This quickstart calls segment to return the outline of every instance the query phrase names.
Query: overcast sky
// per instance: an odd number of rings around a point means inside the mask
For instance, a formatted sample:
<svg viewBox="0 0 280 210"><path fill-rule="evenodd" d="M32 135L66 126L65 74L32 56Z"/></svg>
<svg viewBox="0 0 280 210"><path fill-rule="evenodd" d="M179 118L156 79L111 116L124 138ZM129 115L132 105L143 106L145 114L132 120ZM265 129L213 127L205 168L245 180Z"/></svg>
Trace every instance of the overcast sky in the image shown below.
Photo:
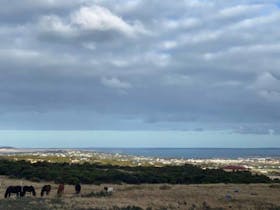
<svg viewBox="0 0 280 210"><path fill-rule="evenodd" d="M218 0L87 0L2 0L0 10L0 130L92 130L193 131L199 133L217 131L228 131L232 134L259 135L266 139L280 134L280 0L238 0L232 1Z"/></svg>

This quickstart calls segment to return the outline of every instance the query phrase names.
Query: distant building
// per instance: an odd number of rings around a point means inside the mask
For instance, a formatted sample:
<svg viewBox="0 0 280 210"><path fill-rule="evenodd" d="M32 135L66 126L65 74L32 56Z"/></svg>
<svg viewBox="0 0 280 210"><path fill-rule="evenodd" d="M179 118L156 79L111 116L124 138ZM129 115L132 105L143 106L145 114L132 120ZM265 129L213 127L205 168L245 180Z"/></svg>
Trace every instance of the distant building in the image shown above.
<svg viewBox="0 0 280 210"><path fill-rule="evenodd" d="M248 171L248 168L247 168L243 166L230 165L222 167L223 170L227 172L231 172L244 171Z"/></svg>

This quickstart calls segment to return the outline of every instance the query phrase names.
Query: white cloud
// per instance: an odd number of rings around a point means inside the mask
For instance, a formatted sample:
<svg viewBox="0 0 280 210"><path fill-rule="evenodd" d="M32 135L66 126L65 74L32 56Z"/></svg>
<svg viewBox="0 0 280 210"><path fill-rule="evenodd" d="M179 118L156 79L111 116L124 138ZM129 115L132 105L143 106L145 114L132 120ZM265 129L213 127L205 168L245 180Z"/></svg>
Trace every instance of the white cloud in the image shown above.
<svg viewBox="0 0 280 210"><path fill-rule="evenodd" d="M112 64L117 67L125 67L129 65L129 62L125 60L115 59L111 61Z"/></svg>
<svg viewBox="0 0 280 210"><path fill-rule="evenodd" d="M5 57L19 59L23 59L23 60L27 59L31 59L38 58L40 55L41 54L37 51L26 49L20 49L15 48L11 49L0 49L0 54L2 58Z"/></svg>
<svg viewBox="0 0 280 210"><path fill-rule="evenodd" d="M266 54L269 54L280 53L280 44L278 43L275 43L271 44L261 44L253 45L241 46L237 46L231 47L222 51L213 52L208 52L203 55L203 56L206 60L219 59L227 58L232 57L238 57L241 55L251 55L250 57L254 55L254 56L261 55L267 57Z"/></svg>
<svg viewBox="0 0 280 210"><path fill-rule="evenodd" d="M174 74L172 75L167 75L163 77L163 83L164 85L177 86L190 86L195 84L197 85L199 84L195 83L195 79L189 76L185 75L182 75Z"/></svg>
<svg viewBox="0 0 280 210"><path fill-rule="evenodd" d="M170 19L164 20L162 21L163 25L167 30L182 29L190 29L200 25L201 24L199 20L196 18L182 18L184 19L180 19L176 20L177 19L169 20Z"/></svg>
<svg viewBox="0 0 280 210"><path fill-rule="evenodd" d="M120 13L125 13L133 11L140 5L141 1L142 0L135 0L125 1L125 2L122 0L121 1L115 4L114 6L114 10L115 10Z"/></svg>
<svg viewBox="0 0 280 210"><path fill-rule="evenodd" d="M84 43L81 45L87 49L92 50L96 50L96 44L92 42L86 42L88 43Z"/></svg>
<svg viewBox="0 0 280 210"><path fill-rule="evenodd" d="M69 38L73 37L77 35L77 31L71 27L71 25L64 22L63 21L60 17L54 15L50 15L48 16L44 16L40 19L39 24L39 29L41 32L42 33L54 33L65 38Z"/></svg>
<svg viewBox="0 0 280 210"><path fill-rule="evenodd" d="M160 47L164 49L172 49L177 47L178 45L176 41L174 41L170 40L172 41L165 41L161 43Z"/></svg>
<svg viewBox="0 0 280 210"><path fill-rule="evenodd" d="M120 17L114 14L109 10L106 8L99 6L92 6L90 7L83 7L78 10L71 15L71 20L72 24L76 24L82 28L82 29L89 30L101 30L99 31L115 30L123 33L129 36L133 36L137 34L138 32L142 30L136 25L131 25L126 22Z"/></svg>
<svg viewBox="0 0 280 210"><path fill-rule="evenodd" d="M274 77L271 73L267 72L265 72L258 76L258 77L256 81L253 86L258 89L260 90L275 91L279 91L280 93L280 80Z"/></svg>
<svg viewBox="0 0 280 210"><path fill-rule="evenodd" d="M233 24L228 28L235 30L241 30L248 29L260 26L273 23L278 23L280 19L280 14L278 11L274 13L270 13L269 15L265 15L249 18L242 20L239 22Z"/></svg>
<svg viewBox="0 0 280 210"><path fill-rule="evenodd" d="M119 79L114 77L108 78L105 77L101 79L102 84L106 86L111 88L122 89L128 89L132 87L130 83L123 81L122 81Z"/></svg>
<svg viewBox="0 0 280 210"><path fill-rule="evenodd" d="M247 4L249 5L237 5L232 7L221 9L223 10L219 11L218 15L222 17L233 17L242 15L259 11L261 9L267 8L266 7L266 6L261 4L251 5Z"/></svg>

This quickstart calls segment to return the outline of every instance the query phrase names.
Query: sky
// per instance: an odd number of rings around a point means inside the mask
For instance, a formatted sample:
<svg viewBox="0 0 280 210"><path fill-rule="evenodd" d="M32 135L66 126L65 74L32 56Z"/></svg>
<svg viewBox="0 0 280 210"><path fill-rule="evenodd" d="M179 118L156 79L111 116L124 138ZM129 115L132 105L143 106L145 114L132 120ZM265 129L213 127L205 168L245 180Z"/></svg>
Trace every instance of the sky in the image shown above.
<svg viewBox="0 0 280 210"><path fill-rule="evenodd" d="M280 147L280 26L280 0L237 0L233 1L219 0L53 0L2 0L0 11L0 145L31 147L74 146L103 146L114 147L118 146L195 147Z"/></svg>

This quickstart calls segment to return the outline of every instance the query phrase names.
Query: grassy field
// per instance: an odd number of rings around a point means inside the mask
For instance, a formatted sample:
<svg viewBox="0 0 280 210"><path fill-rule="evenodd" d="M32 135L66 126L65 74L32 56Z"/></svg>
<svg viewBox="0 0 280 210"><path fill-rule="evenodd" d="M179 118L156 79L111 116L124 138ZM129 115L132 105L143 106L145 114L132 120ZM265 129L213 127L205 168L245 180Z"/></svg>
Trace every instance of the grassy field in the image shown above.
<svg viewBox="0 0 280 210"><path fill-rule="evenodd" d="M148 185L144 184L140 185L106 185L114 187L114 191L112 195L108 195L100 193L105 185L86 185L82 185L81 195L74 195L74 186L66 185L64 194L60 199L56 195L57 185L52 183L36 183L24 180L17 180L4 177L0 177L1 186L0 191L0 210L16 210L20 209L33 210L56 210L60 209L89 210L106 209L119 210L139 210L143 209L154 210L179 209L185 210L194 209L269 209L273 210L280 209L280 185L274 184L226 184L180 185ZM4 199L4 193L7 186L12 185L19 185L22 183L25 185L32 185L36 188L37 196L33 197L29 196L24 198L18 198L12 197L8 199ZM45 184L52 184L52 189L51 193L48 197L40 198L40 188Z"/></svg>

